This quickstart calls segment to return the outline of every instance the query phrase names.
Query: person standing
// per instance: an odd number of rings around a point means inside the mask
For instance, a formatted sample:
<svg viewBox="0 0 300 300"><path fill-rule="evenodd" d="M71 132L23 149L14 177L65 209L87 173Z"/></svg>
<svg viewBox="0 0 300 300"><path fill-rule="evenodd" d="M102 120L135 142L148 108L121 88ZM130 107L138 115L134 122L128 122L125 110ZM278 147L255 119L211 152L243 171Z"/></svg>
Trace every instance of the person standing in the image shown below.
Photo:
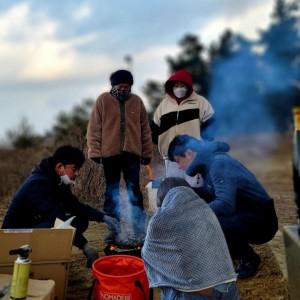
<svg viewBox="0 0 300 300"><path fill-rule="evenodd" d="M174 138L169 147L169 158L179 164L177 165L189 175L201 174L204 180L204 184L198 193L203 199L205 199L218 218L226 238L232 258L239 260L239 264L236 270L239 278L245 278L253 276L257 273L261 260L250 244L262 244L271 240L274 236L278 229L278 222L273 200L268 194L264 188L254 175L240 162L232 157L227 153L229 149L229 145L222 142L214 142L200 141L188 135L179 135Z"/></svg>
<svg viewBox="0 0 300 300"><path fill-rule="evenodd" d="M88 157L98 163L102 163L106 182L106 188L104 206L104 212L120 220L119 191L120 180L122 172L126 184L129 200L133 207L143 213L143 199L139 184L140 169L140 165L146 165L150 163L152 156L152 147L151 132L145 107L140 97L131 92L133 82L133 76L128 70L117 70L111 74L110 79L112 89L108 92L101 93L97 100L91 114L88 126L87 135Z"/></svg>
<svg viewBox="0 0 300 300"><path fill-rule="evenodd" d="M158 106L154 114L153 120L151 124L153 143L158 145L158 149L162 157L165 161L166 177L178 177L185 178L192 187L198 187L202 185L202 180L200 176L190 177L178 168L177 164L171 161L168 156L168 150L169 144L177 134L187 134L199 139L213 139L214 121L214 111L210 103L204 97L197 94L193 89L193 82L191 73L184 69L181 69L174 73L165 83L165 97Z"/></svg>

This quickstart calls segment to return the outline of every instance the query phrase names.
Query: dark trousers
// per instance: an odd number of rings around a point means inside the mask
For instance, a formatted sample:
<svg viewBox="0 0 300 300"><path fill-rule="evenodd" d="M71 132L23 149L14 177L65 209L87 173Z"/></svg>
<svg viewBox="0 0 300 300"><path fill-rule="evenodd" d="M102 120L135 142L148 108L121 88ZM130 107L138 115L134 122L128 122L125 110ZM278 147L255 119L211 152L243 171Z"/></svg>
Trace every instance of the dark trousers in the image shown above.
<svg viewBox="0 0 300 300"><path fill-rule="evenodd" d="M128 196L129 200L132 205L141 208L143 211L143 199L142 194L140 190L139 180L140 172L140 158L136 155L124 152L120 155L104 158L102 160L104 170L104 174L106 182L106 188L104 206L104 211L108 214L119 219L120 217L119 196L120 198L119 187L122 173L126 184Z"/></svg>
<svg viewBox="0 0 300 300"><path fill-rule="evenodd" d="M87 229L89 224L89 220L81 217L77 217L72 221L71 226L72 226L76 228L75 237L74 235L73 245L79 248L79 249L83 249L84 245L87 243L87 239L85 238L83 234Z"/></svg>
<svg viewBox="0 0 300 300"><path fill-rule="evenodd" d="M254 251L249 244L262 244L271 240L274 236L278 229L278 222L273 202L266 207L262 208L260 212L258 213L240 211L233 215L229 216L217 216L222 228L231 254L232 258L252 257Z"/></svg>

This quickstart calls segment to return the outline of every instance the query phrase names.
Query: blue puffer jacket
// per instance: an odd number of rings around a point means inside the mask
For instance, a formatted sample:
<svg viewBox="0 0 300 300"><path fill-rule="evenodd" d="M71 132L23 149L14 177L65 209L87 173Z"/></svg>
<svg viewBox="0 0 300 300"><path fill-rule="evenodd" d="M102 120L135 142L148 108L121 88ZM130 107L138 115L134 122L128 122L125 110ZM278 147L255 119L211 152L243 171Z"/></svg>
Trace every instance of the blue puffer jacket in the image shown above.
<svg viewBox="0 0 300 300"><path fill-rule="evenodd" d="M55 172L52 157L50 157L41 161L39 165L18 189L13 199L2 224L2 228L20 228L53 227L56 217L65 220L71 216L77 216L87 220L102 222L104 214L88 205L79 202L76 196L71 193L70 187L60 183L60 178Z"/></svg>
<svg viewBox="0 0 300 300"><path fill-rule="evenodd" d="M268 208L273 205L273 201L262 186L251 172L237 160L231 157L227 154L229 147L226 143L218 142L207 142L203 143L199 142L199 146L196 157L187 170L187 175L194 175L200 172L204 180L204 185L202 190L199 194L207 201L217 216L227 216L235 214L240 211L248 212L253 214L260 215L265 212L264 208Z"/></svg>

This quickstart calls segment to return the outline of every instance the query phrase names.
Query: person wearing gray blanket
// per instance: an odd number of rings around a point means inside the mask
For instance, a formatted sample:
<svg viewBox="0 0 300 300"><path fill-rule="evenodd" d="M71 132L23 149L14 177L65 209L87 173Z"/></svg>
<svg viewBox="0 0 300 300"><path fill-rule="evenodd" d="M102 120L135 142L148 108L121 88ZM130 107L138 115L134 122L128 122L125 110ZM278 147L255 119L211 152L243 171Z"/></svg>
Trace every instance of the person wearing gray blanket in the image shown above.
<svg viewBox="0 0 300 300"><path fill-rule="evenodd" d="M149 282L151 287L159 287L161 291L161 299L166 300L184 300L203 299L236 300L240 299L236 282L237 278L222 229L214 213L205 201L196 194L183 178L168 177L162 182L157 192L157 209L149 223L142 253Z"/></svg>

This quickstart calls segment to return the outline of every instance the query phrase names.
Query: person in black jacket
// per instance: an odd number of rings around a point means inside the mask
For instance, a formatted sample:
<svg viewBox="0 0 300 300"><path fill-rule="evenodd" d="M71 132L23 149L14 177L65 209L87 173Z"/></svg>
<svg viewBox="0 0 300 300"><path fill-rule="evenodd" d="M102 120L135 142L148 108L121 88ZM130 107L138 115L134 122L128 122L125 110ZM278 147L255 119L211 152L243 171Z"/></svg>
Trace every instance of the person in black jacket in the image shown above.
<svg viewBox="0 0 300 300"><path fill-rule="evenodd" d="M71 225L76 228L73 244L77 247L82 250L87 259L87 266L91 267L92 263L98 256L97 252L90 246L83 234L88 227L90 221L105 222L108 226L110 230L117 230L118 226L117 220L95 209L88 205L81 203L71 191L70 186L75 180L78 175L78 172L85 160L82 151L69 145L65 145L58 148L53 155L42 160L32 173L23 183L17 191L9 207L4 219L2 226L3 229L38 228L50 228L54 226L56 217L64 221L74 216Z"/></svg>
<svg viewBox="0 0 300 300"><path fill-rule="evenodd" d="M239 278L244 278L254 276L258 270L261 260L258 254L256 254L250 244L262 244L271 240L277 231L278 227L278 222L273 200L268 194L264 188L254 175L241 163L226 153L229 151L229 145L222 142L215 142L201 141L187 135L178 135L171 142L169 148L169 156L171 160L176 161L180 168L190 175L201 174L204 181L203 187L198 190L198 194L207 202L216 215L220 223L227 241L230 252L233 258L239 259L239 264L236 270Z"/></svg>

